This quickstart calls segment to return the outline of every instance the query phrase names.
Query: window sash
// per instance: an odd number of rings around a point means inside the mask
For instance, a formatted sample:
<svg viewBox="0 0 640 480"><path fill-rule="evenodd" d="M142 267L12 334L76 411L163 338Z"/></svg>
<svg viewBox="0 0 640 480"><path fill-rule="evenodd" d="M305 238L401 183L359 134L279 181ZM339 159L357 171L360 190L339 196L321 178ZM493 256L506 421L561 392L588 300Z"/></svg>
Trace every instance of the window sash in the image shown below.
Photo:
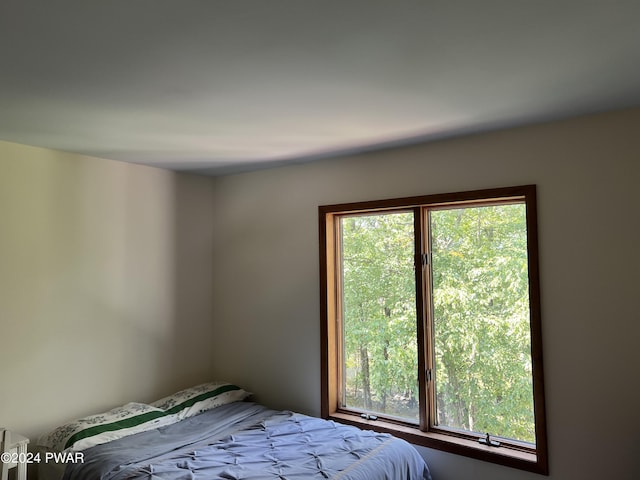
<svg viewBox="0 0 640 480"><path fill-rule="evenodd" d="M480 435L487 430L503 443L514 443L531 446L535 444L533 429L535 423L533 407L532 373L527 365L531 362L529 286L526 245L526 204L523 198L507 202L489 202L479 205L458 205L453 208L424 207L426 245L425 252L429 259L428 265L423 266L431 298L425 308L431 347L428 351L433 379L429 397L430 429ZM446 286L452 278L462 282L456 289L464 293L460 301L467 303L468 312L458 311L458 321L449 318L471 338L471 350L477 356L468 367L472 372L479 362L490 368L494 362L486 361L487 354L492 355L497 365L507 368L511 365L517 375L524 409L502 411L503 416L522 415L511 422L487 422L487 417L474 415L472 411L464 412L465 418L451 418L445 423L440 417L447 414L455 416L455 405L442 403L442 393L447 389L441 356L447 349L439 338L446 333L439 321L450 313L448 308L436 314L436 302L442 302L442 286ZM503 287L515 288L524 304L505 303L498 285L485 287L483 292L500 305L509 305L509 310L495 311L473 295L489 283L500 280L503 274L521 271L509 280L502 278ZM477 402L492 401L495 395L504 395L505 402L511 393L494 384L493 396L491 390L492 376L482 385L477 387ZM459 271L455 268L451 276L443 276L445 266L442 262L446 254L466 254ZM456 227L449 225L438 225L438 220L443 221L448 212L455 212L455 222L478 222L471 231L456 231ZM513 341L506 347L498 345L489 353L483 346L482 337L495 346L496 334L496 328ZM472 273L471 264L479 275L488 274L485 282L465 276ZM478 322L493 322L493 329L475 328ZM508 262L512 267L506 270L495 266L497 260ZM444 238L449 238L456 247L438 245ZM521 221L523 228L504 232L502 228L512 229ZM469 252L469 242L482 250ZM470 386L470 378L465 381L463 373L461 385ZM462 351L461 361L470 352ZM519 428L514 428L517 419L521 422ZM503 375L498 367L495 375ZM498 416L500 406L496 405ZM457 275L466 272L463 277Z"/></svg>
<svg viewBox="0 0 640 480"><path fill-rule="evenodd" d="M382 217L389 215L402 215L411 214L413 229L411 233L413 240L410 257L411 263L415 265L415 243L416 235L415 226L416 210L395 209L381 212L369 212L362 215L356 214L335 215L335 228L338 233L337 237L339 247L336 251L336 269L339 279L337 283L338 295L337 293L338 330L340 334L338 340L339 345L338 352L339 358L337 363L340 367L339 394L340 408L364 414L373 414L379 417L414 425L419 425L422 416L420 412L422 404L419 399L416 420L371 409L367 409L366 405L358 406L356 401L348 406L346 389L347 377L347 349L344 339L348 328L346 318L344 301L345 295L344 291L345 279L344 269L348 266L345 257L345 247L344 243L345 237L343 229L346 222L351 219L369 216ZM417 344L418 334L416 321L416 330L412 333L411 337L416 344L415 370L417 380L420 369L417 360L421 348ZM415 267L412 276L414 281L413 296L417 295L417 286L415 282ZM417 305L414 299L414 308L412 318L417 319ZM372 362L371 367L375 366Z"/></svg>

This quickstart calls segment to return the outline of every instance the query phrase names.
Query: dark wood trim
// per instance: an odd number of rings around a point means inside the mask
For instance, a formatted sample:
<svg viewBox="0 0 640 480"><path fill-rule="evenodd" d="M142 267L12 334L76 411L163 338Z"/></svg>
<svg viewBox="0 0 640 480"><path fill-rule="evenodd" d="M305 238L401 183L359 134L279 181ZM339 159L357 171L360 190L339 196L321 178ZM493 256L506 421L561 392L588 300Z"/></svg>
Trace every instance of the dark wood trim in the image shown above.
<svg viewBox="0 0 640 480"><path fill-rule="evenodd" d="M424 218L420 207L414 207L415 264L416 302L417 341L418 347L418 368L419 402L420 407L419 422L420 430L427 431L429 423L429 410L423 407L429 404L427 388L429 388L426 379L426 372L430 365L426 354L429 350L428 337L425 312L426 300L424 296L426 280L422 257L425 251L422 233L424 226Z"/></svg>
<svg viewBox="0 0 640 480"><path fill-rule="evenodd" d="M430 380L426 386L425 392L427 399L425 405L426 424L420 429L427 432L433 425L437 416L435 399L436 395L435 384L433 378L433 372L435 372L435 357L434 353L435 349L434 330L432 318L433 314L432 281L433 283L431 254L432 250L429 211L426 207L420 207L420 214L422 223L421 240L422 249L423 253L429 256L430 260L427 265L423 267L422 271L423 285L423 303L421 312L420 312L424 326L424 330L426 349L422 353L425 358L426 366L432 373Z"/></svg>
<svg viewBox="0 0 640 480"><path fill-rule="evenodd" d="M333 270L334 283L330 293L332 300L333 309L331 318L336 320L330 325L336 341L331 342L329 350L331 355L330 360L335 362L335 364L330 364L330 370L332 383L335 390L330 396L330 401L336 408L340 408L344 405L345 393L343 387L344 377L345 373L344 368L344 337L336 333L343 331L343 314L344 309L343 300L343 293L344 289L343 284L342 268L343 260L342 225L340 216L331 216L332 233L330 233L332 240L332 259L331 266ZM337 272L339 272L340 279Z"/></svg>
<svg viewBox="0 0 640 480"><path fill-rule="evenodd" d="M543 465L544 473L548 473L548 453L545 402L543 357L540 286L538 236L537 213L537 194L535 185L526 186L525 200L528 241L529 297L530 309L531 349L533 377L534 410L536 430L536 445L539 462Z"/></svg>
<svg viewBox="0 0 640 480"><path fill-rule="evenodd" d="M442 204L461 203L467 203L476 201L484 203L488 201L497 199L522 198L532 187L535 191L535 185L523 185L525 186L506 187L453 193L433 194L421 196L416 196L400 198L338 204L319 206L320 213L339 213L343 214L352 213L364 213L368 211L377 211L400 208L409 209L420 206L428 205L432 207Z"/></svg>
<svg viewBox="0 0 640 480"><path fill-rule="evenodd" d="M338 422L351 425L367 430L372 430L382 433L389 433L416 445L443 451L514 468L544 475L548 475L548 468L541 460L540 455L523 452L517 449L511 449L504 447L488 447L480 444L476 441L445 434L432 432L424 432L414 427L400 425L395 423L378 420L366 420L352 414L343 412L335 412L327 418Z"/></svg>
<svg viewBox="0 0 640 480"><path fill-rule="evenodd" d="M320 309L321 323L320 327L321 343L321 416L325 419L331 412L329 406L329 343L328 320L329 316L328 311L328 274L327 263L328 259L327 252L327 220L326 215L320 207L319 212L319 234L320 256L319 260L320 280Z"/></svg>

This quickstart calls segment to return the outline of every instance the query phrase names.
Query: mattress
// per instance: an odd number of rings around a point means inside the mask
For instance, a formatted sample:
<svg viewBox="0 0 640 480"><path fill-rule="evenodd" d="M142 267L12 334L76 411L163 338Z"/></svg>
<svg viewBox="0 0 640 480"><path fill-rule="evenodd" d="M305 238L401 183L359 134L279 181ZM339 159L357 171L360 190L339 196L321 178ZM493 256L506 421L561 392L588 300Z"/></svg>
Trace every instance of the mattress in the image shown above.
<svg viewBox="0 0 640 480"><path fill-rule="evenodd" d="M59 465L42 465L41 479L88 480L94 479L113 480L159 480L264 479L299 480L303 479L380 480L430 480L429 468L413 446L398 438L288 411L276 411L251 402L234 402L202 413L174 424L139 433L83 450L83 462L65 464L62 472Z"/></svg>

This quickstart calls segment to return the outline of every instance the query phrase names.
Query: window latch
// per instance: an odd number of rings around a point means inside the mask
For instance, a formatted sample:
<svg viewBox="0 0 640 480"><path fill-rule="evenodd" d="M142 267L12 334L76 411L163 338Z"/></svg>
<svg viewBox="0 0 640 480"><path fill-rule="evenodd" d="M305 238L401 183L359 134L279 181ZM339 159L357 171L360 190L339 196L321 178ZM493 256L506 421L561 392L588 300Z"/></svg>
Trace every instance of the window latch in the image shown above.
<svg viewBox="0 0 640 480"><path fill-rule="evenodd" d="M372 415L365 413L363 413L359 416L362 418L366 420L370 420L374 421L377 420L378 417L376 415Z"/></svg>
<svg viewBox="0 0 640 480"><path fill-rule="evenodd" d="M485 437L478 440L479 443L485 445L494 447L498 447L501 445L500 442L491 439L490 434L487 432Z"/></svg>

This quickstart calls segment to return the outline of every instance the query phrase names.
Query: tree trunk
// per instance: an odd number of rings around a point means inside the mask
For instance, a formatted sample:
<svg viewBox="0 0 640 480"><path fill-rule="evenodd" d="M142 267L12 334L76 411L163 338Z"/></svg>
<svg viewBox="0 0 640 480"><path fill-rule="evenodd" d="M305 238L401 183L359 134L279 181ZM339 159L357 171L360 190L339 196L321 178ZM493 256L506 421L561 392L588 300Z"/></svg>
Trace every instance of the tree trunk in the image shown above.
<svg viewBox="0 0 640 480"><path fill-rule="evenodd" d="M365 409L371 409L372 406L371 401L370 373L368 351L365 345L360 345L360 359L362 375L363 385L363 404Z"/></svg>

